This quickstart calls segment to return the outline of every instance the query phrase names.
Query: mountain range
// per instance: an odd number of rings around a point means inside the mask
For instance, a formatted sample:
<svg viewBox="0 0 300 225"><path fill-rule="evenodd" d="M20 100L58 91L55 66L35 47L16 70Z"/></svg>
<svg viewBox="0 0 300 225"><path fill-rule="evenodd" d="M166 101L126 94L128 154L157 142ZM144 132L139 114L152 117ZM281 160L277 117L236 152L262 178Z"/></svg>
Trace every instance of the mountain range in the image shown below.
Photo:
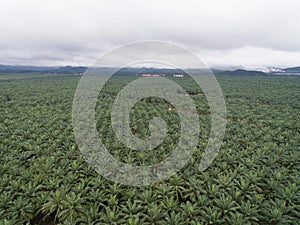
<svg viewBox="0 0 300 225"><path fill-rule="evenodd" d="M0 73L39 73L62 74L74 74L81 75L89 68L84 66L58 66L54 67L36 66L7 65L0 65ZM242 66L220 66L216 67L211 67L212 71L216 74L221 74L244 75L300 75L300 67L291 67L282 69L274 67L267 67L263 69L254 69L249 70ZM139 74L144 73L178 73L183 72L179 69L155 68L150 68L142 67L140 68L123 68L119 71L126 74L131 73L135 73ZM103 67L102 70L111 70L116 68Z"/></svg>

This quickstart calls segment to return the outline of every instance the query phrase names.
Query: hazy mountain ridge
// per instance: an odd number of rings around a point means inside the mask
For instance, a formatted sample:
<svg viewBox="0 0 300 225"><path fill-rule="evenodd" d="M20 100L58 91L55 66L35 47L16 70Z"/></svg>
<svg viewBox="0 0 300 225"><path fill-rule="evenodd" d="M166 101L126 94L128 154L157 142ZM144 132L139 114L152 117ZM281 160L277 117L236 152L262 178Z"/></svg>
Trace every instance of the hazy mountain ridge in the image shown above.
<svg viewBox="0 0 300 225"><path fill-rule="evenodd" d="M293 67L284 69L284 72L289 72L290 73L295 72L296 73L300 73L300 66L298 67Z"/></svg>
<svg viewBox="0 0 300 225"><path fill-rule="evenodd" d="M81 75L89 68L84 66L56 66L52 67L40 66L32 66L10 65L0 65L0 73L27 73L36 72L40 73L63 74L74 74ZM292 67L281 69L274 67L267 67L269 68L264 70L262 69L249 70L241 66L231 66L225 67L211 67L212 71L216 74L241 75L269 75L267 74L274 75L300 75L300 67ZM183 73L183 71L179 69L159 68L154 68L142 67L140 68L123 68L117 73L122 73L126 74L133 73L135 74L152 73L168 74L173 73ZM113 71L118 68L107 67L103 67L102 70L109 71Z"/></svg>
<svg viewBox="0 0 300 225"><path fill-rule="evenodd" d="M81 66L59 66L55 67L35 66L24 66L14 65L16 66L8 65L0 65L0 73L12 72L15 73L28 73L32 72L51 73L70 74L74 74L83 73L86 71L87 67Z"/></svg>

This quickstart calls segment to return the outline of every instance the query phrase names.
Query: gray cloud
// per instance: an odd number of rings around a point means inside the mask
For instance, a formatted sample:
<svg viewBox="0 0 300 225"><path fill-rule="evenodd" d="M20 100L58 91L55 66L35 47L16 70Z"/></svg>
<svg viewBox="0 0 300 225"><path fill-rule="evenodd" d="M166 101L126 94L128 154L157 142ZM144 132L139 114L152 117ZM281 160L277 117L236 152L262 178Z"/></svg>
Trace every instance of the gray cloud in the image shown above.
<svg viewBox="0 0 300 225"><path fill-rule="evenodd" d="M188 0L184 1L170 0L160 1L156 0L146 1L131 0L127 1L105 0L69 1L47 0L43 1L31 0L25 1L11 0L1 4L0 13L0 63L13 64L79 65L90 64L106 52L124 43L145 40L155 40L170 41L180 44L196 53L208 64L241 64L246 66L273 65L300 65L300 33L298 29L300 25L300 15L297 11L300 7L300 2L296 0L267 0L263 1L255 0L231 0L225 1L220 0L200 1Z"/></svg>

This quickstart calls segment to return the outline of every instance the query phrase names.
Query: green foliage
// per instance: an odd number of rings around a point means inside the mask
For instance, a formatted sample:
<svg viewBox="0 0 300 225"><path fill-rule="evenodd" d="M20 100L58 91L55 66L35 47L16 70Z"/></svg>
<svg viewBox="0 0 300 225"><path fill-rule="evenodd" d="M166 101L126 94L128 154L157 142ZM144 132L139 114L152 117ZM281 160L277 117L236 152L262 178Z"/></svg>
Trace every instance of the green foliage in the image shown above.
<svg viewBox="0 0 300 225"><path fill-rule="evenodd" d="M198 170L198 165L208 140L210 128L210 110L204 95L189 78L173 79L191 94L198 111L201 129L198 146L191 160L181 171L164 182L148 187L132 187L120 185L101 177L86 163L75 142L71 123L73 98L79 78L75 76L41 77L0 81L0 224L130 224L191 224L195 225L210 224L297 224L300 219L300 146L300 81L299 77L254 76L221 76L217 77L223 91L227 105L228 119L226 135L220 152L211 166L201 174ZM137 76L117 76L110 79L100 94L96 109L97 126L100 137L111 153L121 161L134 165L148 165L166 159L176 147L180 133L180 119L175 110L168 110L170 104L158 98L146 98L136 104L130 115L132 132L141 138L149 136L148 124L153 117L160 116L166 121L169 130L162 144L150 152L132 151L118 141L113 132L110 119L111 104L116 94L129 82Z"/></svg>

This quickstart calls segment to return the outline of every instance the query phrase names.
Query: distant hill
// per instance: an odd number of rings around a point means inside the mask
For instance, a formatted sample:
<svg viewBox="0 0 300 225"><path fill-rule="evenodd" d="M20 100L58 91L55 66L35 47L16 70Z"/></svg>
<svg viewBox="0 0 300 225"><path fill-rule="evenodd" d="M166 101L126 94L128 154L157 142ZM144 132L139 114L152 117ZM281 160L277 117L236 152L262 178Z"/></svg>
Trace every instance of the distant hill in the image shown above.
<svg viewBox="0 0 300 225"><path fill-rule="evenodd" d="M71 66L57 67L53 67L33 66L18 66L4 65L0 65L0 73L29 73L33 72L50 73L70 74L77 74L84 73L87 68L87 67L80 66L76 67Z"/></svg>
<svg viewBox="0 0 300 225"><path fill-rule="evenodd" d="M231 71L240 70L238 69L246 70L246 68L244 66L240 65L236 66L220 65L212 65L214 66L210 67L212 70L225 71Z"/></svg>
<svg viewBox="0 0 300 225"><path fill-rule="evenodd" d="M160 68L154 68L143 67L139 68L123 68L118 71L117 74L129 74L127 75L134 74L154 74L161 74L172 75L175 73L185 74L183 70L179 69Z"/></svg>
<svg viewBox="0 0 300 225"><path fill-rule="evenodd" d="M284 72L291 73L300 73L300 67L290 67L292 68L287 68L283 69Z"/></svg>
<svg viewBox="0 0 300 225"><path fill-rule="evenodd" d="M289 68L281 69L277 71L272 71L271 74L274 75L282 75L284 76L289 75L296 76L300 76L300 67L291 67Z"/></svg>
<svg viewBox="0 0 300 225"><path fill-rule="evenodd" d="M89 67L80 66L76 67L72 66L54 67L47 67L25 66L16 66L4 65L0 65L0 73L27 73L34 72L47 73L68 74L83 74L88 68ZM131 75L149 73L173 74L174 73L183 73L183 71L179 69L170 69L164 68L160 69L156 68L148 68L144 67L138 68L121 68L119 71L118 68L108 67L101 67L100 70L104 72L112 72L116 70L118 70L116 74L122 75L120 74Z"/></svg>
<svg viewBox="0 0 300 225"><path fill-rule="evenodd" d="M64 67L57 67L59 68L49 70L49 72L53 72L67 74L80 74L84 73L87 69L87 67L79 66L80 67L66 66Z"/></svg>
<svg viewBox="0 0 300 225"><path fill-rule="evenodd" d="M44 67L28 66L18 66L4 65L0 65L0 72L16 72L14 73L22 72L36 72L45 71L50 69L53 67ZM52 68L57 68L55 67L54 67Z"/></svg>
<svg viewBox="0 0 300 225"><path fill-rule="evenodd" d="M1 65L0 63L0 74L7 73L40 73L44 74L48 73L53 74L82 74L89 68L84 66L59 66L55 67L35 66L23 66ZM214 74L225 75L240 75L251 76L280 75L300 75L300 67L294 67L282 69L269 69L269 71L249 70L241 68L231 70L235 67L227 67L226 69L216 68L213 67L212 70ZM167 74L165 75L177 73L186 74L183 70L178 69L160 68L156 68L142 67L140 68L122 68L118 70L117 74L122 75L122 74L126 75L145 74L149 73L156 74ZM117 68L111 67L100 67L101 71L106 72L112 72L117 70Z"/></svg>
<svg viewBox="0 0 300 225"><path fill-rule="evenodd" d="M214 71L215 74L226 75L237 75L258 76L263 76L267 75L267 74L261 71L256 71L240 69L236 69L238 70L231 71L227 70L228 71Z"/></svg>

